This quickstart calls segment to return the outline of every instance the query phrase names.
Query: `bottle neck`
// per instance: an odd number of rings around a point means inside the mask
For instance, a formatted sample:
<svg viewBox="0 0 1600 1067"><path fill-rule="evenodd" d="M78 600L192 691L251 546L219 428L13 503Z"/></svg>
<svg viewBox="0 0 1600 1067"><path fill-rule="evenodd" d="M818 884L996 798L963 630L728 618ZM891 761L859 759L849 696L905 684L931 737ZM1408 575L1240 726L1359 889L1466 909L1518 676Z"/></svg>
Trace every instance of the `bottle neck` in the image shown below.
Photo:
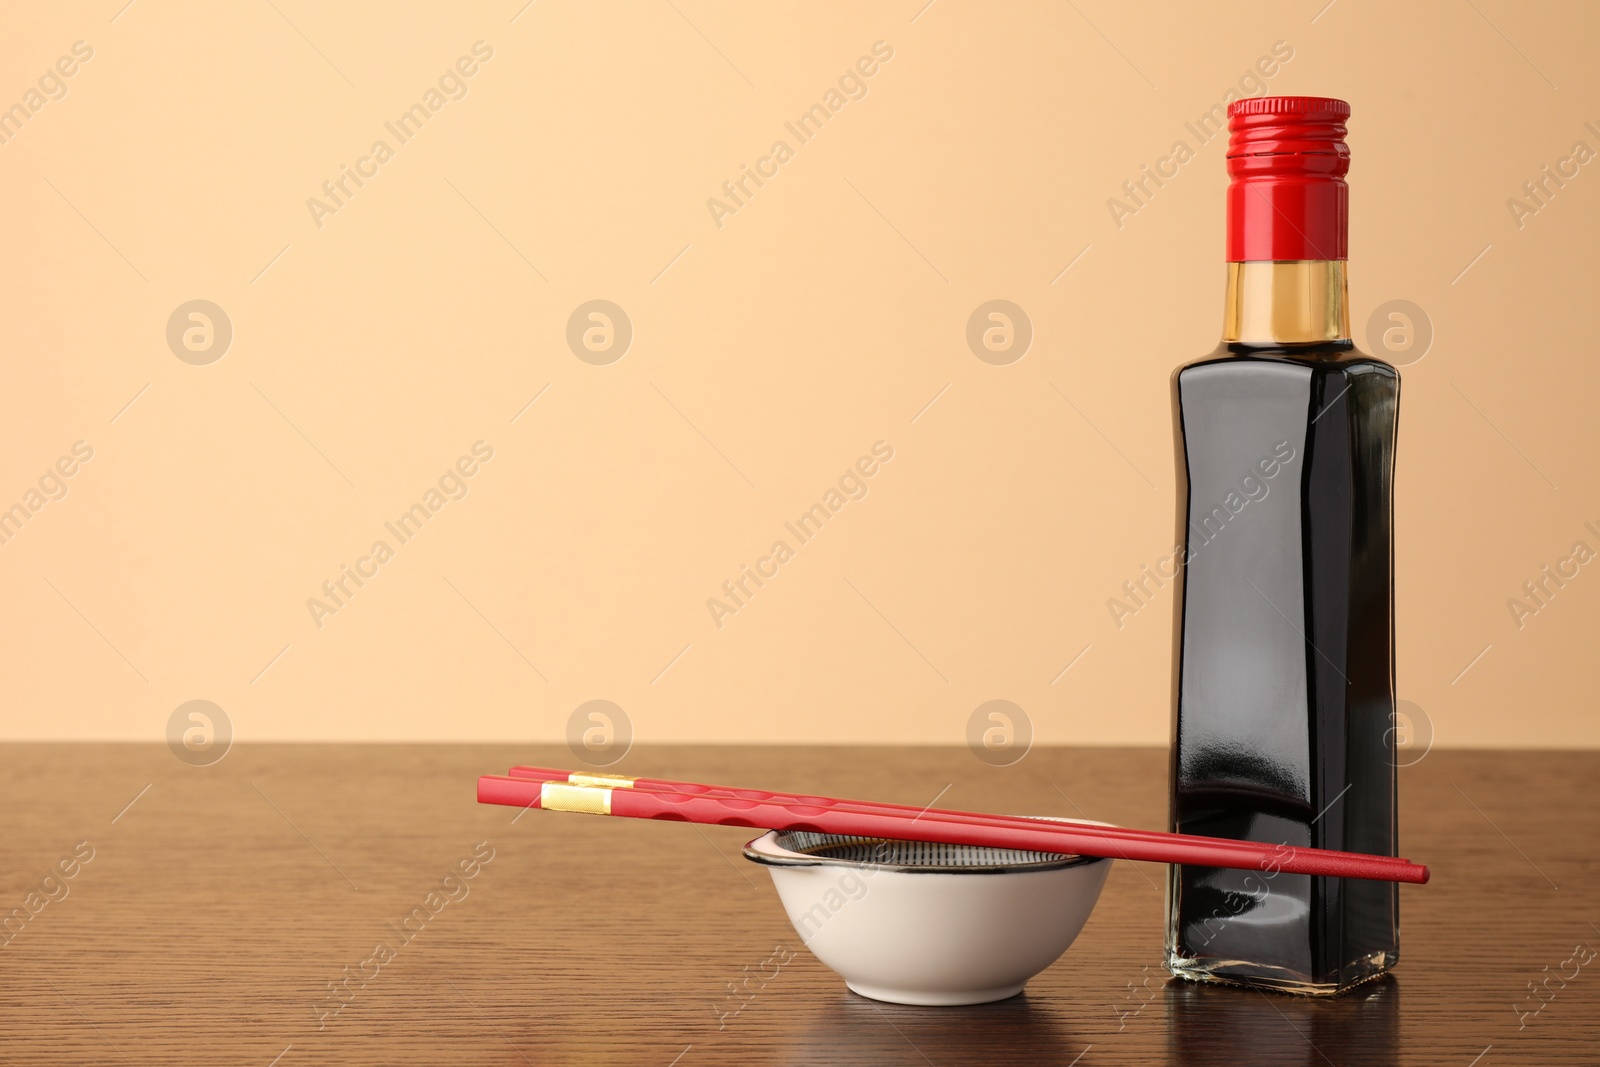
<svg viewBox="0 0 1600 1067"><path fill-rule="evenodd" d="M1228 262L1223 341L1262 345L1305 344L1351 339L1347 301L1346 261L1338 260L1259 261Z"/></svg>

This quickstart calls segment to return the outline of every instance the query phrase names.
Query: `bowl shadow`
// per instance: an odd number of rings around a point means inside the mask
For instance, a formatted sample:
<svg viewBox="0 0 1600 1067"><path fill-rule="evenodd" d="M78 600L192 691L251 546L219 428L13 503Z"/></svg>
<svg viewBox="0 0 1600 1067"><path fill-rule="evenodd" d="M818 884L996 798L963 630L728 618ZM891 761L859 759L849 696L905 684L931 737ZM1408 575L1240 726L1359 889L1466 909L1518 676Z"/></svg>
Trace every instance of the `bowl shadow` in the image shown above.
<svg viewBox="0 0 1600 1067"><path fill-rule="evenodd" d="M1065 1013L1029 999L1026 992L999 1002L961 1007L920 1007L879 1002L842 989L836 996L806 1012L792 1024L800 1038L789 1046L780 1062L811 1067L829 1064L928 1064L1071 1063L1091 1041L1078 1036Z"/></svg>

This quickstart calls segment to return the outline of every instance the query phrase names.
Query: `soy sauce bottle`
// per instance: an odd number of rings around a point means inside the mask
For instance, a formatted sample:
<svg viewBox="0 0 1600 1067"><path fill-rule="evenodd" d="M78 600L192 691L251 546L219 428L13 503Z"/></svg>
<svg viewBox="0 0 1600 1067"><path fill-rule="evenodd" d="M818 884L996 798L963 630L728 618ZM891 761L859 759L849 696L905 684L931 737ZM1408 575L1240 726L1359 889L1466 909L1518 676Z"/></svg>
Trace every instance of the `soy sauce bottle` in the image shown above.
<svg viewBox="0 0 1600 1067"><path fill-rule="evenodd" d="M1182 573L1175 627L1171 826L1181 833L1396 856L1392 489L1399 379L1393 366L1354 349L1346 300L1348 103L1325 98L1267 97L1236 101L1229 107L1227 290L1222 343L1211 355L1181 367L1173 377ZM1398 960L1398 889L1394 883L1173 865L1168 886L1167 966L1176 976L1316 994L1337 993L1390 970Z"/></svg>

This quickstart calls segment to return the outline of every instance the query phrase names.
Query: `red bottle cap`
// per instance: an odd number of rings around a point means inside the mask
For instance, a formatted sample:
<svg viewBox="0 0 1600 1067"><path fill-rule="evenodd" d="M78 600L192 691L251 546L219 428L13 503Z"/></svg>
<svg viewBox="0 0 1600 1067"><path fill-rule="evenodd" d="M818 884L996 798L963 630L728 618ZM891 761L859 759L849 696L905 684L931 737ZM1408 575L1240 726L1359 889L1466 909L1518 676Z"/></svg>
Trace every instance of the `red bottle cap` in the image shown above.
<svg viewBox="0 0 1600 1067"><path fill-rule="evenodd" d="M1331 98L1270 96L1237 100L1228 107L1230 138L1228 152L1227 261L1343 260L1347 258L1348 187L1344 179L1349 167L1349 151L1344 139L1350 104Z"/></svg>

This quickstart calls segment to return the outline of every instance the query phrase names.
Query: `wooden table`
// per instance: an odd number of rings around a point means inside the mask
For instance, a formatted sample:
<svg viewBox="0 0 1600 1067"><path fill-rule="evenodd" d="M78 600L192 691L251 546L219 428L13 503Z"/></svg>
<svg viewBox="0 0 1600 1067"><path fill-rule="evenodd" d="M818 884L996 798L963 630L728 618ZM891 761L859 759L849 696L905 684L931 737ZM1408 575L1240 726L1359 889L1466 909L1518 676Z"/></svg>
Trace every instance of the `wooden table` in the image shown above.
<svg viewBox="0 0 1600 1067"><path fill-rule="evenodd" d="M0 1060L7 1064L341 1064L985 1064L1474 1065L1600 1064L1600 961L1575 963L1575 946L1599 946L1597 753L1434 752L1402 772L1403 851L1433 866L1432 885L1403 887L1403 961L1394 976L1340 999L1307 999L1168 981L1160 965L1163 868L1119 862L1080 940L1017 999L978 1008L913 1009L864 1001L801 949L764 871L739 857L746 831L618 820L477 806L473 778L517 762L575 765L565 748L492 746L239 746L213 767L187 767L161 745L0 745L0 912L18 908L0 942ZM633 752L614 770L929 803L988 809L1086 815L1130 825L1163 825L1166 757L1162 750L1037 749L1009 769L990 768L962 749L696 747ZM783 944L798 955L746 1000L727 993Z"/></svg>

